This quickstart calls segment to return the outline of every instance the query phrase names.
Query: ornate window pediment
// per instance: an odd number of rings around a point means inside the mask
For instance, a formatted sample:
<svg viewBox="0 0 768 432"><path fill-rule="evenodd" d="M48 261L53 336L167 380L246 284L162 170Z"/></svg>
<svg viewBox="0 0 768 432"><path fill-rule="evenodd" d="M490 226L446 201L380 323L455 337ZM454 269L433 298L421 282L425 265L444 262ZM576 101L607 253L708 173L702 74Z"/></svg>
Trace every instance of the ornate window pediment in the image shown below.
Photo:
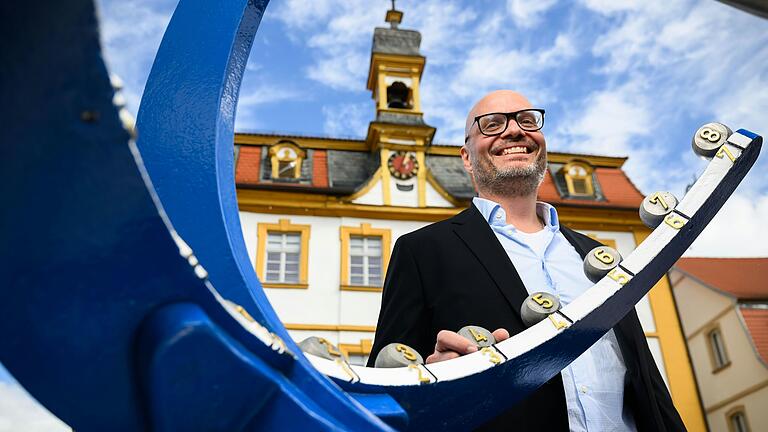
<svg viewBox="0 0 768 432"><path fill-rule="evenodd" d="M273 180L278 179L299 179L301 175L301 167L302 163L306 157L306 152L293 142L287 141L283 141L269 148L269 155L271 163L271 177Z"/></svg>
<svg viewBox="0 0 768 432"><path fill-rule="evenodd" d="M562 171L565 180L568 193L571 196L577 196L586 197L595 195L593 180L593 168L587 163L579 161L572 161L563 166Z"/></svg>

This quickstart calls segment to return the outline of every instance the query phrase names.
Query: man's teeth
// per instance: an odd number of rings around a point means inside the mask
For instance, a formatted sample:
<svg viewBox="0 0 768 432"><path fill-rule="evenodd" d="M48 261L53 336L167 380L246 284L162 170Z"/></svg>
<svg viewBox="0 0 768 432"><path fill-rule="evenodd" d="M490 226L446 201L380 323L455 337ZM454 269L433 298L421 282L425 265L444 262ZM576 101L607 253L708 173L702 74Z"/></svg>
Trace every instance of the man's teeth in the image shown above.
<svg viewBox="0 0 768 432"><path fill-rule="evenodd" d="M505 155L523 153L528 153L528 151L526 147L510 147L502 150L499 154L500 155Z"/></svg>

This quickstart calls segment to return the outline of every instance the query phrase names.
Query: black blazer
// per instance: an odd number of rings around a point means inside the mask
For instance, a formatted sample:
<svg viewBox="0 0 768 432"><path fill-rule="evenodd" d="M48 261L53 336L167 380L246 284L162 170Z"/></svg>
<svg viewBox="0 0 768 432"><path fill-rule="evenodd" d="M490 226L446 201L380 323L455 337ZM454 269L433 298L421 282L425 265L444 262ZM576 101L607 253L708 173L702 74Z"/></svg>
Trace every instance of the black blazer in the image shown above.
<svg viewBox="0 0 768 432"><path fill-rule="evenodd" d="M413 347L425 358L433 352L437 333L444 329L456 331L466 325L478 325L490 330L505 328L513 335L526 329L520 317L520 307L528 294L514 266L490 227L477 208L473 206L450 219L433 224L399 238L394 247L385 281L381 309L374 342L368 365L372 366L377 353L390 342L399 342ZM652 357L636 313L632 310L614 329L626 364L628 380L625 386L625 405L632 410L639 431L676 431L685 429ZM495 419L483 428L489 430L541 431L543 425L531 414L547 406L546 430L569 430L562 379L559 373L527 399ZM588 237L561 226L560 231L582 257L600 243Z"/></svg>

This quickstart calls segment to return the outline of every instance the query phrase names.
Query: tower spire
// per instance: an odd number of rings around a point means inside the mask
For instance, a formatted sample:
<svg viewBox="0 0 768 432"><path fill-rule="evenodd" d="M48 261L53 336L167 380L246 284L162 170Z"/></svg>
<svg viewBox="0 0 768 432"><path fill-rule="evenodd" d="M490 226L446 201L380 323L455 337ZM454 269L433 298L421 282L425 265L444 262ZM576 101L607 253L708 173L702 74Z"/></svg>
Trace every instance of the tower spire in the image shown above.
<svg viewBox="0 0 768 432"><path fill-rule="evenodd" d="M396 10L395 4L395 0L391 0L392 5L391 9L387 11L385 21L390 23L390 29L398 29L398 26L402 20L403 12Z"/></svg>

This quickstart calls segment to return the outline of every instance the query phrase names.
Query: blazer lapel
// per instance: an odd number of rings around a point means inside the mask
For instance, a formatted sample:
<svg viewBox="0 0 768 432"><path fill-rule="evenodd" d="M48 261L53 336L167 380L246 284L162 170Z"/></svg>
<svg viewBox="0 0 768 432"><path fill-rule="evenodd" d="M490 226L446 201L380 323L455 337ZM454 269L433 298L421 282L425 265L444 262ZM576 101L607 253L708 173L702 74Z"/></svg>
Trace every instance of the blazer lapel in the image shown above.
<svg viewBox="0 0 768 432"><path fill-rule="evenodd" d="M505 298L513 310L516 317L520 318L520 308L528 294L517 271L487 222L477 208L473 204L467 209L453 219L454 231L472 252L494 281L496 286Z"/></svg>
<svg viewBox="0 0 768 432"><path fill-rule="evenodd" d="M632 310L612 328L617 338L625 362L625 366L634 380L639 372L637 362L638 354L638 350L636 341L644 338L639 320L634 310ZM576 233L572 230L561 225L561 232L564 236L574 247L583 259L592 249L601 245L601 243L589 237Z"/></svg>

